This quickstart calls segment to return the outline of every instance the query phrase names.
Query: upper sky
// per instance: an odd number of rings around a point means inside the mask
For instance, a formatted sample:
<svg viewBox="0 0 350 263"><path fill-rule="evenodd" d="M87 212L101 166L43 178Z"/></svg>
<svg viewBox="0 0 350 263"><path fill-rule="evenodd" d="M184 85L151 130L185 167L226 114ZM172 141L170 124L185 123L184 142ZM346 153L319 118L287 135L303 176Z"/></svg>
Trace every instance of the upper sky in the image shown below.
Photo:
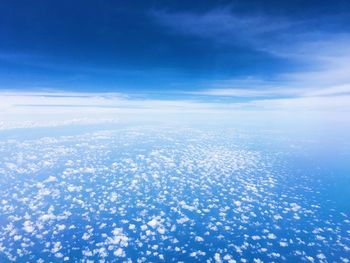
<svg viewBox="0 0 350 263"><path fill-rule="evenodd" d="M0 88L4 90L59 90L93 92L115 92L159 94L183 94L204 96L269 97L284 97L306 95L331 95L350 92L350 1L299 1L295 0L285 1L116 1L109 0L53 1L42 0L28 1L6 0L0 2Z"/></svg>

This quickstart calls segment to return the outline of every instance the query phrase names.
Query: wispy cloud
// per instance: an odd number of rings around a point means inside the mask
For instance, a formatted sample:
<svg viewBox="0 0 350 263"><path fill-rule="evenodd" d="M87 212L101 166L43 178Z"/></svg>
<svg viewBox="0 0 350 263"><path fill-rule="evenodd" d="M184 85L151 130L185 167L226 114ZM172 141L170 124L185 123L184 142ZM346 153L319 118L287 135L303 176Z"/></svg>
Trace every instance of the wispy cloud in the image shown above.
<svg viewBox="0 0 350 263"><path fill-rule="evenodd" d="M345 53L349 54L350 49L348 44L350 39L349 33L345 31L337 31L333 32L328 30L329 25L338 21L330 15L327 20L327 29L316 19L299 19L283 16L274 16L261 13L257 14L252 13L248 15L238 14L229 7L220 7L222 8L213 9L203 13L183 12L176 11L174 12L162 10L154 10L150 13L160 25L167 27L178 34L182 34L209 39L215 42L231 46L240 45L248 45L255 49L268 52L274 55L299 59L333 59Z"/></svg>
<svg viewBox="0 0 350 263"><path fill-rule="evenodd" d="M333 96L349 93L350 81L350 34L343 31L330 31L323 28L314 26L317 21L311 20L297 20L285 17L274 17L261 14L246 16L237 14L229 8L221 8L202 13L154 11L153 15L159 23L180 34L185 34L208 39L223 45L245 45L256 51L262 51L279 58L287 60L298 65L299 70L292 70L287 68L277 73L272 73L269 78L253 82L249 78L245 81L232 79L214 81L200 91L195 93L200 95L251 98L250 99L279 97L284 98L299 98L317 96ZM329 17L328 25L334 23L334 17Z"/></svg>
<svg viewBox="0 0 350 263"><path fill-rule="evenodd" d="M247 89L241 88L219 88L217 89L210 89L193 92L192 91L193 94L211 96L237 97L242 98L249 98L253 99L257 97L274 97L276 96L281 97L285 97L294 96L300 93L300 89L295 89L261 88L257 89L251 88L245 88Z"/></svg>
<svg viewBox="0 0 350 263"><path fill-rule="evenodd" d="M309 25L315 21L295 21L285 17L272 17L261 14L257 16L238 15L228 8L221 8L204 13L172 12L160 10L153 10L152 15L161 26L165 26L174 32L212 41L218 45L223 45L227 48L236 45L247 46L253 50L265 52L270 55L287 60L299 65L298 70L285 69L281 71L271 73L267 79L256 75L248 75L229 79L205 80L194 87L176 94L178 99L155 99L147 93L137 98L124 93L75 93L52 90L37 92L0 92L0 127L15 127L28 120L38 126L47 124L99 122L115 120L140 118L153 120L161 116L167 121L175 116L180 119L195 113L197 118L209 115L222 118L237 116L241 118L254 112L254 119L270 118L272 113L286 112L295 118L316 111L322 119L327 113L332 119L335 115L350 120L350 35L343 32L330 32L321 28L316 31ZM172 90L172 96L177 91Z"/></svg>
<svg viewBox="0 0 350 263"><path fill-rule="evenodd" d="M212 40L224 44L232 45L242 43L246 44L248 43L253 44L259 37L260 41L264 38L264 35L282 31L295 26L300 23L287 20L281 17L273 17L273 18L261 15L251 16L238 15L232 12L230 8L226 7L223 7L203 13L177 12L172 12L161 10L153 10L152 15L159 23L181 34L192 35Z"/></svg>
<svg viewBox="0 0 350 263"><path fill-rule="evenodd" d="M274 87L270 88L266 87L262 88L233 88L211 89L203 90L195 92L192 92L193 94L211 96L237 97L254 99L264 97L264 98L275 97L279 98L302 97L329 96L350 94L350 84L346 84L344 85L332 86L325 88L320 89L316 87L295 88L285 87Z"/></svg>

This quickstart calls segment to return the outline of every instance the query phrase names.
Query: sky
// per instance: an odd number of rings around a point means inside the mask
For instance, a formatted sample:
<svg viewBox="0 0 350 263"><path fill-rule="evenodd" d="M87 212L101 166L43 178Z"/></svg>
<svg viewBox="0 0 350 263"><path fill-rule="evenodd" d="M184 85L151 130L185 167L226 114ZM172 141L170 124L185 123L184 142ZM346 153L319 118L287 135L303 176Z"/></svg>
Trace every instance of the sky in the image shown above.
<svg viewBox="0 0 350 263"><path fill-rule="evenodd" d="M340 1L184 1L112 1L106 0L48 1L44 0L30 1L5 0L0 2L0 98L2 102L0 112L4 113L8 108L20 105L41 106L55 97L54 105L59 105L64 97L64 104L78 97L87 99L73 101L71 106L94 105L97 97L100 107L120 107L127 102L140 108L167 103L172 107L175 100L177 107L206 108L216 107L228 109L279 110L305 110L349 112L350 106L350 1ZM44 98L38 103L37 97Z"/></svg>

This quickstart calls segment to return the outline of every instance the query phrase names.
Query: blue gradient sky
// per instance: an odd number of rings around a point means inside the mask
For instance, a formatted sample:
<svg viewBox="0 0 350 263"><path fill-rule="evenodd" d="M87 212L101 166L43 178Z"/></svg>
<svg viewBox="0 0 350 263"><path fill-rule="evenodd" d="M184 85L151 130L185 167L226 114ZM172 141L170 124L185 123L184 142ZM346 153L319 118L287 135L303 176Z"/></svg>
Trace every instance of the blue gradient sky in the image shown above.
<svg viewBox="0 0 350 263"><path fill-rule="evenodd" d="M280 98L300 96L304 91L313 92L341 86L342 93L348 93L350 89L344 86L349 84L350 32L350 1L342 1L171 1L15 1L0 2L0 88L4 90L55 90L97 92L121 92L143 96L172 98L181 97L235 97L241 99L263 97Z"/></svg>

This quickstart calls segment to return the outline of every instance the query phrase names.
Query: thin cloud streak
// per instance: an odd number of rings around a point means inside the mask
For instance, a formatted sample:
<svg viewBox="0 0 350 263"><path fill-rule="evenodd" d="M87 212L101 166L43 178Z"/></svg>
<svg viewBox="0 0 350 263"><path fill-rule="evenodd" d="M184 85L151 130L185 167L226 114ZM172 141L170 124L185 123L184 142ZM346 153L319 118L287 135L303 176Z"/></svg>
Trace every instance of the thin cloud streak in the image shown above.
<svg viewBox="0 0 350 263"><path fill-rule="evenodd" d="M281 87L257 89L247 88L246 89L240 88L234 88L212 89L204 90L197 92L192 92L192 94L200 95L213 96L241 97L245 98L249 98L253 99L257 97L277 97L281 98L292 97L303 97L326 96L330 96L346 94L350 94L350 85L339 85L321 89L315 88L283 88Z"/></svg>

